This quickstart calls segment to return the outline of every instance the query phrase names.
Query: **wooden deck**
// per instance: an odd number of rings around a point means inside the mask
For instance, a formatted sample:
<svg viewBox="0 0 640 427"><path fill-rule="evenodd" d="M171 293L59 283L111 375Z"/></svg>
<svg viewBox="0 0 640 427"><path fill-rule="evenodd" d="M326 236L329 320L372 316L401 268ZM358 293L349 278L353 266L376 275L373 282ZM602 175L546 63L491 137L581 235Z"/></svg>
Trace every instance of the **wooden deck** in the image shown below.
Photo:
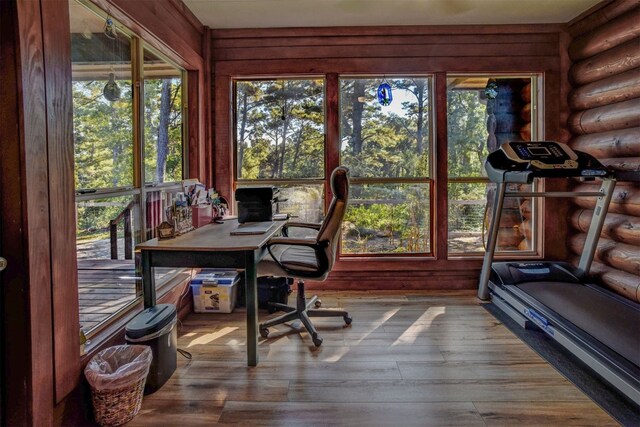
<svg viewBox="0 0 640 427"><path fill-rule="evenodd" d="M135 268L133 260L101 260L78 260L78 279L80 324L87 332L120 311L137 297ZM159 284L178 272L178 269L158 268L156 272L156 279Z"/></svg>
<svg viewBox="0 0 640 427"><path fill-rule="evenodd" d="M179 425L324 426L537 425L618 425L608 415L478 304L474 292L397 294L377 291L373 293L322 293L323 306L349 310L355 320L346 328L340 318L313 318L325 343L319 348L314 347L309 336L285 325L272 328L269 339L259 341L260 364L256 367L246 367L246 332L245 311L237 311L231 314L191 314L179 328L179 347L194 354L191 362L178 355L178 370L160 390L144 399L141 412L128 426Z"/></svg>

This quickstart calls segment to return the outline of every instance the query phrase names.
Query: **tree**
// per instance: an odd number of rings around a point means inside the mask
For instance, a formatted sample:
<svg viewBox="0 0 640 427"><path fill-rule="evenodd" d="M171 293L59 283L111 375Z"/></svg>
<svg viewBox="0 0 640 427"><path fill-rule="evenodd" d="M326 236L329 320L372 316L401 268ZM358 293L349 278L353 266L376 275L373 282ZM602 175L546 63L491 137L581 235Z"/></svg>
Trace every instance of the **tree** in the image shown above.
<svg viewBox="0 0 640 427"><path fill-rule="evenodd" d="M171 108L171 79L163 79L161 89L159 115L159 122L157 132L157 147L156 151L157 155L156 163L155 180L157 182L164 182L166 165L169 149L169 123Z"/></svg>

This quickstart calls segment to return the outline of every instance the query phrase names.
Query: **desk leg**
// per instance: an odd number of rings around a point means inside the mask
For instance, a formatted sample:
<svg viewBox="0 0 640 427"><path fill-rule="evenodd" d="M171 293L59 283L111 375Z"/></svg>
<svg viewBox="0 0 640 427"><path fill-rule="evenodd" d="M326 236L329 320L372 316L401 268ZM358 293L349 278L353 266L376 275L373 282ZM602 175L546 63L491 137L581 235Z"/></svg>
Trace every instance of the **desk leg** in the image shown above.
<svg viewBox="0 0 640 427"><path fill-rule="evenodd" d="M150 252L142 250L141 255L142 273L143 289L144 307L147 308L152 307L156 305L156 294L155 277L153 269L150 262Z"/></svg>
<svg viewBox="0 0 640 427"><path fill-rule="evenodd" d="M246 295L247 325L247 354L249 366L257 366L258 362L258 307L257 284L257 270L256 257L254 251L247 251L245 254L245 273Z"/></svg>

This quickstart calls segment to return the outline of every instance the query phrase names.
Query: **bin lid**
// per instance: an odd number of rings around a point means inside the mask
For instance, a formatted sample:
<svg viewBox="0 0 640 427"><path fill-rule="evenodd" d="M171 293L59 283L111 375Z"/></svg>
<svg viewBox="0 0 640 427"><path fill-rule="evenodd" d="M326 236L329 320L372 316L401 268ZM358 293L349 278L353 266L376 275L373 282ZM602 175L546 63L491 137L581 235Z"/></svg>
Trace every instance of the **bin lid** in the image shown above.
<svg viewBox="0 0 640 427"><path fill-rule="evenodd" d="M239 274L235 271L213 271L203 270L192 279L190 283L193 285L206 284L213 285L217 284L226 285L230 285L234 284L240 280Z"/></svg>
<svg viewBox="0 0 640 427"><path fill-rule="evenodd" d="M134 339L141 338L149 334L159 331L171 322L176 317L177 313L176 306L173 304L157 304L156 306L145 309L131 320L126 327L126 337Z"/></svg>

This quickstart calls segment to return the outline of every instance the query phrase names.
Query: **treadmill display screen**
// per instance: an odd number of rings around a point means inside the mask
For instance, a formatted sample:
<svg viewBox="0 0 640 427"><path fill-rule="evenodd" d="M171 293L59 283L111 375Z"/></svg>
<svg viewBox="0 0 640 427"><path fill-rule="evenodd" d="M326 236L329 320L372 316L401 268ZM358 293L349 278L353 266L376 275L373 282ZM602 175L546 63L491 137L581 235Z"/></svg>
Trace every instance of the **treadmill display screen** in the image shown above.
<svg viewBox="0 0 640 427"><path fill-rule="evenodd" d="M553 142L545 142L544 144L536 142L510 142L509 144L516 156L523 160L528 161L538 160L546 164L563 164L565 161L570 159L569 155L557 144Z"/></svg>
<svg viewBox="0 0 640 427"><path fill-rule="evenodd" d="M534 157L544 155L549 155L550 153L548 149L544 147L528 147L528 150L530 154Z"/></svg>

